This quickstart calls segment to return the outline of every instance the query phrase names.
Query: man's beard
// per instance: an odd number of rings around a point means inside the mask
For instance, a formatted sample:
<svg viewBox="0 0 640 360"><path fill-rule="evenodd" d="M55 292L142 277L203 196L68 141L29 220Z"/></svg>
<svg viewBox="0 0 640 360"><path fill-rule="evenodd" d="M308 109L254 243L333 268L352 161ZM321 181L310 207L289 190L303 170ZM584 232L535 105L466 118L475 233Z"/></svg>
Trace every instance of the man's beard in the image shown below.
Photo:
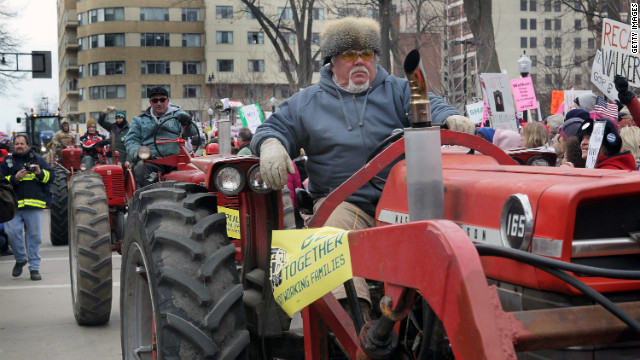
<svg viewBox="0 0 640 360"><path fill-rule="evenodd" d="M363 66L357 66L359 67L355 67L350 71L349 76L349 83L346 89L349 92L354 93L358 93L362 92L366 90L370 87L370 82L369 77L366 82L362 84L355 84L351 78L353 74L357 71L362 71L366 73L367 77L369 76L369 72L367 68Z"/></svg>

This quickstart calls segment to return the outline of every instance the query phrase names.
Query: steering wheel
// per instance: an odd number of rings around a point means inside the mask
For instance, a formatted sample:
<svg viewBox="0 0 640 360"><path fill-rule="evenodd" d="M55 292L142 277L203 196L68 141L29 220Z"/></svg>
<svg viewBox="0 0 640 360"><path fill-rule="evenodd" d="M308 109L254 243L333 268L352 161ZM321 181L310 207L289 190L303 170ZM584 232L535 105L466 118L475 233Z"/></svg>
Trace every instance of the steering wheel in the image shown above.
<svg viewBox="0 0 640 360"><path fill-rule="evenodd" d="M162 126L169 121L176 120L177 123L180 124L174 115L165 119L158 125L154 131L153 136L153 142L159 157L166 157L159 149L158 144L173 143L180 143L183 141L190 141L191 138L196 137L196 146L193 146L193 141L191 141L192 149L191 147L190 155L194 155L195 151L201 147L202 147L202 142L201 138L200 133L196 125L193 121L189 121L189 124L183 125L180 132L176 138L170 138L158 137L160 129L164 127ZM193 128L195 135L191 137L186 136L188 128Z"/></svg>
<svg viewBox="0 0 640 360"><path fill-rule="evenodd" d="M404 132L403 129L395 129L390 136L386 138L373 149L369 155L366 162L368 163L376 156L385 148L390 144L396 141L404 136ZM369 180L369 184L375 189L381 192L384 189L379 185L373 180L377 180L385 184L387 180L377 175Z"/></svg>

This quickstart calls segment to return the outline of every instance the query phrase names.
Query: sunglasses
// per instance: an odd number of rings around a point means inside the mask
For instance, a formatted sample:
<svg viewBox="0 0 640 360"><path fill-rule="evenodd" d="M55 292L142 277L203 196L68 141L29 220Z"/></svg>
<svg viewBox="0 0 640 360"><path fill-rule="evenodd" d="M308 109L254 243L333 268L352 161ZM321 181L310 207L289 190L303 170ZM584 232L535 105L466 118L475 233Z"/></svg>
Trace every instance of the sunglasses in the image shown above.
<svg viewBox="0 0 640 360"><path fill-rule="evenodd" d="M154 103L154 104L159 102L163 103L168 100L166 99L168 98L165 97L161 98L154 98L149 100L153 103Z"/></svg>
<svg viewBox="0 0 640 360"><path fill-rule="evenodd" d="M343 51L340 55L345 61L352 62L356 61L358 57L361 57L363 61L367 61L372 59L373 58L375 54L373 50L366 50L358 51L352 50Z"/></svg>

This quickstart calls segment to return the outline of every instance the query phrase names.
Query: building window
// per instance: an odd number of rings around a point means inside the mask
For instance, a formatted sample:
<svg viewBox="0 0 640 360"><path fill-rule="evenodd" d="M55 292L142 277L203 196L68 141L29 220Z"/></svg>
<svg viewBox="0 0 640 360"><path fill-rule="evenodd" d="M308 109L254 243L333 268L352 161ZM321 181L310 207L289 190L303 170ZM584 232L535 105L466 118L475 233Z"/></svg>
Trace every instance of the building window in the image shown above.
<svg viewBox="0 0 640 360"><path fill-rule="evenodd" d="M200 98L202 94L201 87L200 85L184 85L183 88L183 98Z"/></svg>
<svg viewBox="0 0 640 360"><path fill-rule="evenodd" d="M324 8L313 8L312 12L313 20L324 20Z"/></svg>
<svg viewBox="0 0 640 360"><path fill-rule="evenodd" d="M85 38L78 38L78 41L79 51L86 50L87 48L87 39Z"/></svg>
<svg viewBox="0 0 640 360"><path fill-rule="evenodd" d="M264 97L264 87L260 85L246 85L245 88L244 97L248 99L251 99L251 102L255 102L255 99L259 99Z"/></svg>
<svg viewBox="0 0 640 360"><path fill-rule="evenodd" d="M170 74L170 61L141 61L141 74L144 75L160 74L163 75Z"/></svg>
<svg viewBox="0 0 640 360"><path fill-rule="evenodd" d="M554 19L554 30L558 31L561 30L561 19Z"/></svg>
<svg viewBox="0 0 640 360"><path fill-rule="evenodd" d="M552 24L551 19L545 19L545 30L552 30Z"/></svg>
<svg viewBox="0 0 640 360"><path fill-rule="evenodd" d="M201 47L201 34L182 34L182 46L185 47Z"/></svg>
<svg viewBox="0 0 640 360"><path fill-rule="evenodd" d="M544 3L544 11L546 12L550 12L551 10L551 0L545 0Z"/></svg>
<svg viewBox="0 0 640 360"><path fill-rule="evenodd" d="M527 9L527 0L520 0L520 10L522 11L526 11Z"/></svg>
<svg viewBox="0 0 640 360"><path fill-rule="evenodd" d="M217 37L217 43L220 44L233 44L233 32L229 31L219 31L216 33Z"/></svg>
<svg viewBox="0 0 640 360"><path fill-rule="evenodd" d="M530 25L529 23L530 30L536 30L537 28L537 19L530 19Z"/></svg>
<svg viewBox="0 0 640 360"><path fill-rule="evenodd" d="M521 42L520 47L523 48L527 48L527 39L526 37L522 37L520 38Z"/></svg>
<svg viewBox="0 0 640 360"><path fill-rule="evenodd" d="M264 60L248 60L248 71L251 72L264 72Z"/></svg>
<svg viewBox="0 0 640 360"><path fill-rule="evenodd" d="M233 17L233 7L231 6L216 6L216 18L221 19L232 19Z"/></svg>
<svg viewBox="0 0 640 360"><path fill-rule="evenodd" d="M545 66L547 67L551 67L552 63L552 56L545 56Z"/></svg>
<svg viewBox="0 0 640 360"><path fill-rule="evenodd" d="M295 72L295 68L294 64L290 61L285 61L286 67L287 68L289 73L293 73ZM279 62L279 72L284 72L284 68L282 62Z"/></svg>
<svg viewBox="0 0 640 360"><path fill-rule="evenodd" d="M264 44L264 33L262 32L248 32L248 44Z"/></svg>
<svg viewBox="0 0 640 360"><path fill-rule="evenodd" d="M315 33L312 33L312 37L311 42L313 45L320 45L320 35L321 34L313 32Z"/></svg>
<svg viewBox="0 0 640 360"><path fill-rule="evenodd" d="M527 28L527 19L520 19L520 26L521 30L526 30Z"/></svg>
<svg viewBox="0 0 640 360"><path fill-rule="evenodd" d="M555 56L554 61L554 66L557 67L561 67L561 57L562 56L559 55Z"/></svg>
<svg viewBox="0 0 640 360"><path fill-rule="evenodd" d="M256 17L249 8L248 10L247 8L247 18L250 19L256 19ZM263 14L264 12L264 7L260 6L261 7L258 7L260 13Z"/></svg>
<svg viewBox="0 0 640 360"><path fill-rule="evenodd" d="M85 65L79 65L78 68L78 77L81 78L85 78Z"/></svg>
<svg viewBox="0 0 640 360"><path fill-rule="evenodd" d="M552 75L550 74L545 74L545 85L551 86L552 84Z"/></svg>
<svg viewBox="0 0 640 360"><path fill-rule="evenodd" d="M120 7L116 8L105 8L104 11L104 21L123 21L124 19L124 9L123 7Z"/></svg>
<svg viewBox="0 0 640 360"><path fill-rule="evenodd" d="M182 21L185 22L194 22L201 21L201 14L200 9L196 8L183 8L182 11Z"/></svg>
<svg viewBox="0 0 640 360"><path fill-rule="evenodd" d="M357 9L351 8L340 8L336 9L338 10L337 16L338 18L342 18L351 16L358 17L359 15Z"/></svg>
<svg viewBox="0 0 640 360"><path fill-rule="evenodd" d="M282 20L292 20L293 18L293 13L291 8L283 8L279 7L278 10L278 18Z"/></svg>
<svg viewBox="0 0 640 360"><path fill-rule="evenodd" d="M574 49L581 49L581 38L574 38Z"/></svg>
<svg viewBox="0 0 640 360"><path fill-rule="evenodd" d="M79 97L79 101L82 101L86 100L86 93L85 88L80 88L78 89Z"/></svg>
<svg viewBox="0 0 640 360"><path fill-rule="evenodd" d="M89 47L90 49L106 47L120 47L124 46L124 39L125 41L124 34L105 34L93 35L89 37Z"/></svg>
<svg viewBox="0 0 640 360"><path fill-rule="evenodd" d="M86 23L86 13L78 13L77 16L78 26L84 26Z"/></svg>
<svg viewBox="0 0 640 360"><path fill-rule="evenodd" d="M149 91L155 87L162 87L167 90L168 94L168 97L171 98L171 86L168 84L146 84L141 86L141 98L144 99L149 98Z"/></svg>
<svg viewBox="0 0 640 360"><path fill-rule="evenodd" d="M581 20L574 20L574 30L579 31L582 29L581 22Z"/></svg>
<svg viewBox="0 0 640 360"><path fill-rule="evenodd" d="M545 48L550 49L552 46L552 41L551 37L545 37L545 42L544 44Z"/></svg>
<svg viewBox="0 0 640 360"><path fill-rule="evenodd" d="M579 86L583 85L582 84L582 74L575 74L574 77L574 85Z"/></svg>
<svg viewBox="0 0 640 360"><path fill-rule="evenodd" d="M594 49L595 47L595 42L594 38L589 38L588 41L588 49Z"/></svg>
<svg viewBox="0 0 640 360"><path fill-rule="evenodd" d="M532 67L536 67L537 65L537 57L536 55L532 55L531 57L530 55L530 59L532 63Z"/></svg>
<svg viewBox="0 0 640 360"><path fill-rule="evenodd" d="M168 8L152 7L141 7L140 10L140 21L169 21L169 12Z"/></svg>
<svg viewBox="0 0 640 360"><path fill-rule="evenodd" d="M274 93L275 91L275 97L279 99L283 99L288 98L292 95L291 89L288 86L284 85L278 85L280 86L275 86Z"/></svg>
<svg viewBox="0 0 640 360"><path fill-rule="evenodd" d="M554 40L554 48L559 49L561 48L561 38L559 37L555 37Z"/></svg>
<svg viewBox="0 0 640 360"><path fill-rule="evenodd" d="M537 11L536 10L536 0L530 0L529 3L529 10L533 12Z"/></svg>
<svg viewBox="0 0 640 360"><path fill-rule="evenodd" d="M529 47L532 48L536 48L537 46L537 38L535 37L530 37L529 40Z"/></svg>
<svg viewBox="0 0 640 360"><path fill-rule="evenodd" d="M313 72L319 72L323 65L323 61L319 60L315 60L313 64Z"/></svg>
<svg viewBox="0 0 640 360"><path fill-rule="evenodd" d="M366 17L371 19L375 19L375 20L379 19L379 13L377 10L373 9L368 9L366 10L367 14Z"/></svg>
<svg viewBox="0 0 640 360"><path fill-rule="evenodd" d="M191 61L183 61L183 67L182 65L183 70L182 74L189 75L194 75L201 74L201 62Z"/></svg>
<svg viewBox="0 0 640 360"><path fill-rule="evenodd" d="M574 66L580 66L582 62L582 57L579 55L575 55L574 58Z"/></svg>
<svg viewBox="0 0 640 360"><path fill-rule="evenodd" d="M554 12L560 12L561 10L561 1L559 0L554 0Z"/></svg>
<svg viewBox="0 0 640 360"><path fill-rule="evenodd" d="M537 74L530 74L529 76L531 77L533 85L534 83L534 86L537 82Z"/></svg>
<svg viewBox="0 0 640 360"><path fill-rule="evenodd" d="M290 45L294 44L295 42L295 37L294 33L288 32L282 32L281 34L285 40L286 43ZM281 41L279 40L278 40L279 42Z"/></svg>
<svg viewBox="0 0 640 360"><path fill-rule="evenodd" d="M111 61L109 62L105 62L89 63L89 75L92 76L117 75L121 75L125 74L125 61Z"/></svg>
<svg viewBox="0 0 640 360"><path fill-rule="evenodd" d="M226 60L217 60L217 71L220 72L233 72L234 70L234 62L231 58L230 60L224 59Z"/></svg>
<svg viewBox="0 0 640 360"><path fill-rule="evenodd" d="M145 47L169 47L170 45L169 41L170 37L168 33L140 33L140 46Z"/></svg>
<svg viewBox="0 0 640 360"><path fill-rule="evenodd" d="M103 99L115 99L126 98L126 89L125 85L109 85L105 86L95 86L89 88L90 99L94 100Z"/></svg>

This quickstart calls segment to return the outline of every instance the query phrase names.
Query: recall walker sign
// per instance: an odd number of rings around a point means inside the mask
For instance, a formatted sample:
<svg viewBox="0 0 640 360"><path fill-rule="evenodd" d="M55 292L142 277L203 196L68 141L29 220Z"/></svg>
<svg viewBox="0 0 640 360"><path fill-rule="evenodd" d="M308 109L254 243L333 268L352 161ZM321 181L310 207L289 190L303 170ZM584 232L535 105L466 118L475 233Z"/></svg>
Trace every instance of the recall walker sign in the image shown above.
<svg viewBox="0 0 640 360"><path fill-rule="evenodd" d="M273 239L271 251L271 273L270 278L272 285L274 299L289 316L300 310L329 292L346 281L353 277L349 250L348 231L329 227L324 227L319 229L287 230L273 232Z"/></svg>

